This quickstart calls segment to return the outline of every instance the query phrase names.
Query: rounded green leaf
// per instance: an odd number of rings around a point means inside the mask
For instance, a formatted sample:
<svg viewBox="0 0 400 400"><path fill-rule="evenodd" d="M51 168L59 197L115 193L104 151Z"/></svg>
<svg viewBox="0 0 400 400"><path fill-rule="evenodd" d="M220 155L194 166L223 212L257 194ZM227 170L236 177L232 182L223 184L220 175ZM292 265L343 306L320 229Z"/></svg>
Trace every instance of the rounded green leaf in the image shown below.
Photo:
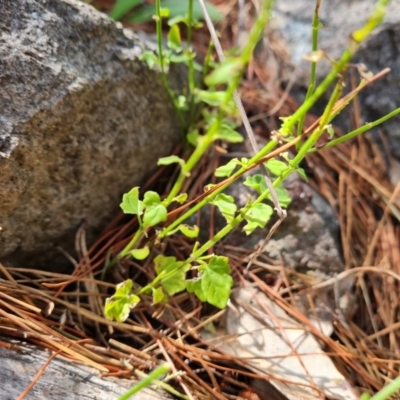
<svg viewBox="0 0 400 400"><path fill-rule="evenodd" d="M269 220L273 213L273 209L268 205L263 203L259 203L254 205L248 210L244 216L248 224L242 230L248 235L252 233L257 227L263 228Z"/></svg>
<svg viewBox="0 0 400 400"><path fill-rule="evenodd" d="M244 138L243 137L239 132L235 131L232 127L227 124L222 124L218 131L218 132L215 136L215 138L219 139L224 140L230 143L239 143L243 142Z"/></svg>
<svg viewBox="0 0 400 400"><path fill-rule="evenodd" d="M199 227L195 225L194 226L190 226L185 224L181 224L178 228L179 228L183 235L189 238L195 238L198 236L199 232Z"/></svg>
<svg viewBox="0 0 400 400"><path fill-rule="evenodd" d="M159 194L153 191L149 191L144 194L144 196L143 203L147 206L156 204L160 204L161 202Z"/></svg>
<svg viewBox="0 0 400 400"><path fill-rule="evenodd" d="M185 203L188 197L187 193L183 193L173 198L173 201L175 201L181 204Z"/></svg>
<svg viewBox="0 0 400 400"><path fill-rule="evenodd" d="M289 166L285 163L281 161L274 159L269 159L265 164L266 167L273 175L278 176L279 176L289 168Z"/></svg>
<svg viewBox="0 0 400 400"><path fill-rule="evenodd" d="M229 299L231 287L233 286L233 280L231 276L227 274L220 274L216 272L209 268L204 271L201 281L202 290L207 302L221 309L225 308Z"/></svg>
<svg viewBox="0 0 400 400"><path fill-rule="evenodd" d="M139 249L135 249L131 251L131 253L132 257L138 260L143 260L147 258L149 256L150 252L150 251L147 245L143 248Z"/></svg>
<svg viewBox="0 0 400 400"><path fill-rule="evenodd" d="M111 297L106 299L104 310L105 317L111 320L115 320L118 322L124 322L128 317L131 310L140 302L140 298L134 294L130 294L133 284L132 280L127 280L116 286L116 293Z"/></svg>
<svg viewBox="0 0 400 400"><path fill-rule="evenodd" d="M243 183L244 185L252 188L258 192L260 194L264 193L268 188L267 187L264 176L260 174L256 174L246 178L245 182Z"/></svg>
<svg viewBox="0 0 400 400"><path fill-rule="evenodd" d="M139 187L133 187L129 192L124 194L123 197L122 202L120 206L125 214L129 214L140 215L142 214L142 210L143 208L142 203L139 199Z"/></svg>
<svg viewBox="0 0 400 400"><path fill-rule="evenodd" d="M229 82L233 78L243 69L243 62L239 57L234 59L229 59L223 62L215 68L213 72L206 77L205 80L206 85L211 86L215 86L220 84Z"/></svg>
<svg viewBox="0 0 400 400"><path fill-rule="evenodd" d="M178 163L183 166L185 163L185 161L177 156L173 155L172 156L164 157L159 159L157 163L157 165L170 165L174 163Z"/></svg>
<svg viewBox="0 0 400 400"><path fill-rule="evenodd" d="M178 24L173 24L170 28L168 35L168 46L172 49L176 50L180 50L181 48L181 37L180 30Z"/></svg>
<svg viewBox="0 0 400 400"><path fill-rule="evenodd" d="M145 209L143 220L144 225L149 226L155 226L158 224L167 220L167 209L163 205L159 204L158 205L150 206Z"/></svg>
<svg viewBox="0 0 400 400"><path fill-rule="evenodd" d="M221 166L218 168L216 170L214 174L217 177L230 177L233 172L238 165L241 165L241 162L236 158L235 158L231 160L225 165Z"/></svg>
<svg viewBox="0 0 400 400"><path fill-rule="evenodd" d="M237 210L237 207L232 196L227 195L223 193L219 193L212 202L219 210L224 217L227 221L229 223L235 218L235 214Z"/></svg>
<svg viewBox="0 0 400 400"><path fill-rule="evenodd" d="M152 289L153 301L153 305L158 304L158 303L167 301L167 297L162 287L157 287L159 288L154 288Z"/></svg>

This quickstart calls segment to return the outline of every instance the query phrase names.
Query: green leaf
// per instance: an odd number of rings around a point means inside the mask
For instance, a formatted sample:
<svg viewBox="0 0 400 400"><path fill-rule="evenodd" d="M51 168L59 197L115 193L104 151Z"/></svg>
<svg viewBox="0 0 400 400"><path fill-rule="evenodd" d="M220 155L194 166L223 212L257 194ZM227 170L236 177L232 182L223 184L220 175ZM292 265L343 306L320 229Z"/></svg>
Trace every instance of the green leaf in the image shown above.
<svg viewBox="0 0 400 400"><path fill-rule="evenodd" d="M154 226L158 224L167 220L167 210L165 206L161 204L160 196L157 192L149 191L145 193L143 201L146 207L145 210L143 220L144 225L149 226Z"/></svg>
<svg viewBox="0 0 400 400"><path fill-rule="evenodd" d="M169 47L177 51L181 50L181 36L179 27L176 23L170 27L170 29L168 35L168 47Z"/></svg>
<svg viewBox="0 0 400 400"><path fill-rule="evenodd" d="M168 299L164 292L163 288L161 287L157 287L159 288L154 288L152 289L153 301L153 305L157 304L161 302L166 302Z"/></svg>
<svg viewBox="0 0 400 400"><path fill-rule="evenodd" d="M196 90L196 94L198 99L209 105L214 106L221 106L224 102L225 104L227 93L224 91L212 91L200 90Z"/></svg>
<svg viewBox="0 0 400 400"><path fill-rule="evenodd" d="M245 182L243 183L244 185L252 188L258 192L260 194L264 193L268 189L265 181L265 177L263 175L259 174L255 174L246 178Z"/></svg>
<svg viewBox="0 0 400 400"><path fill-rule="evenodd" d="M155 65L157 65L159 64L159 60L156 54L153 52L149 50L145 51L144 51L142 55L139 57L141 61L145 61L150 69L153 69Z"/></svg>
<svg viewBox="0 0 400 400"><path fill-rule="evenodd" d="M171 296L182 291L186 289L187 284L186 279L186 270L180 268L177 272L170 277L163 280L161 282L166 292Z"/></svg>
<svg viewBox="0 0 400 400"><path fill-rule="evenodd" d="M130 294L133 286L133 282L129 279L121 283L116 286L116 291L114 295L106 299L104 310L105 317L111 320L115 320L118 322L124 322L128 317L131 310L140 302L140 298L136 295Z"/></svg>
<svg viewBox="0 0 400 400"><path fill-rule="evenodd" d="M173 155L172 156L164 157L159 159L157 163L158 166L163 165L170 165L174 163L179 163L182 167L185 163L185 161L177 156Z"/></svg>
<svg viewBox="0 0 400 400"><path fill-rule="evenodd" d="M188 108L187 99L185 96L181 95L180 94L177 98L176 104L178 108L178 109L182 110L186 110Z"/></svg>
<svg viewBox="0 0 400 400"><path fill-rule="evenodd" d="M232 196L227 195L223 193L220 193L210 202L215 205L220 211L227 221L229 224L235 218L235 214L237 210L237 207Z"/></svg>
<svg viewBox="0 0 400 400"><path fill-rule="evenodd" d="M161 7L160 10L160 17L163 18L168 18L170 15L170 9L167 7Z"/></svg>
<svg viewBox="0 0 400 400"><path fill-rule="evenodd" d="M230 126L227 124L222 124L217 133L215 136L215 139L221 139L226 141L230 143L239 143L243 142L244 139L242 135L236 131Z"/></svg>
<svg viewBox="0 0 400 400"><path fill-rule="evenodd" d="M230 274L230 270L229 261L228 257L218 256L213 256L210 261L207 267L211 269L215 272L219 274Z"/></svg>
<svg viewBox="0 0 400 400"><path fill-rule="evenodd" d="M146 207L144 215L143 220L144 225L149 226L155 226L158 224L167 220L167 211L166 207L160 204L156 204L158 205L151 205L147 207Z"/></svg>
<svg viewBox="0 0 400 400"><path fill-rule="evenodd" d="M142 0L117 0L117 1L114 6L109 15L109 17L115 20L119 20L128 12L136 6L142 3Z"/></svg>
<svg viewBox="0 0 400 400"><path fill-rule="evenodd" d="M187 193L183 193L179 195L174 197L172 200L173 201L175 201L181 204L185 203L188 197Z"/></svg>
<svg viewBox="0 0 400 400"><path fill-rule="evenodd" d="M241 165L241 162L236 158L232 159L227 163L227 164L217 168L214 174L217 177L227 177L231 176L233 172L238 165Z"/></svg>
<svg viewBox="0 0 400 400"><path fill-rule="evenodd" d="M203 273L201 280L201 288L207 302L221 309L226 307L230 294L230 290L233 285L233 280L229 273L230 273L230 269L227 257L213 257Z"/></svg>
<svg viewBox="0 0 400 400"><path fill-rule="evenodd" d="M178 226L178 228L182 233L185 236L189 238L195 238L198 236L199 232L199 228L197 225L191 226L184 224L182 224Z"/></svg>
<svg viewBox="0 0 400 400"><path fill-rule="evenodd" d="M187 25L188 24L187 17L182 15L176 15L178 16L171 17L168 21L168 26L172 26L176 24L183 23Z"/></svg>
<svg viewBox="0 0 400 400"><path fill-rule="evenodd" d="M247 212L244 216L247 222L243 230L247 235L251 234L256 228L263 228L269 220L273 213L272 207L263 203L259 203L252 206Z"/></svg>
<svg viewBox="0 0 400 400"><path fill-rule="evenodd" d="M160 204L162 202L158 193L153 191L148 191L144 194L143 203L147 206L156 204Z"/></svg>
<svg viewBox="0 0 400 400"><path fill-rule="evenodd" d="M308 178L304 169L302 168L296 168L296 172L300 175L300 177L304 179L304 181L308 182Z"/></svg>
<svg viewBox="0 0 400 400"><path fill-rule="evenodd" d="M172 54L169 58L170 62L179 63L186 63L191 60L194 56L192 53L185 52L182 54Z"/></svg>
<svg viewBox="0 0 400 400"><path fill-rule="evenodd" d="M167 236L171 236L180 231L181 233L187 237L191 238L195 238L198 236L199 232L199 227L195 225L195 226L192 227L188 225L184 224L180 224L179 226L169 232L168 232Z"/></svg>
<svg viewBox="0 0 400 400"><path fill-rule="evenodd" d="M292 200L290 197L289 192L282 186L280 185L275 188L275 191L277 195L281 207L285 208L289 206ZM268 197L272 202L272 198L270 194Z"/></svg>
<svg viewBox="0 0 400 400"><path fill-rule="evenodd" d="M166 274L176 270L170 277L161 280L162 285L164 289L169 295L173 295L186 289L187 284L186 279L186 272L190 269L190 265L188 263L185 267L183 261L177 261L175 257L166 257L162 255L158 255L154 261L155 265L155 269L158 276L162 274L166 275Z"/></svg>
<svg viewBox="0 0 400 400"><path fill-rule="evenodd" d="M327 125L325 126L327 127L325 127L329 134L329 138L332 139L334 137L335 133L335 132L331 124Z"/></svg>
<svg viewBox="0 0 400 400"><path fill-rule="evenodd" d="M189 143L193 146L197 146L197 141L199 134L198 130L194 130L190 132L186 135L186 137Z"/></svg>
<svg viewBox="0 0 400 400"><path fill-rule="evenodd" d="M124 194L122 202L120 206L125 214L128 214L141 215L143 210L143 204L139 199L139 187L134 187L134 188L129 191L129 192Z"/></svg>
<svg viewBox="0 0 400 400"><path fill-rule="evenodd" d="M274 159L269 159L265 164L266 168L274 175L279 177L281 174L289 168L289 166L285 163L281 161Z"/></svg>
<svg viewBox="0 0 400 400"><path fill-rule="evenodd" d="M239 57L234 59L227 59L214 69L214 71L205 78L206 85L210 86L214 86L231 81L243 68L243 62Z"/></svg>
<svg viewBox="0 0 400 400"><path fill-rule="evenodd" d="M186 288L189 293L195 293L196 295L200 300L200 301L205 302L207 301L207 298L202 288L202 279L200 278L195 280L189 281L187 283L187 288Z"/></svg>
<svg viewBox="0 0 400 400"><path fill-rule="evenodd" d="M149 256L150 252L150 251L147 245L143 248L139 249L135 249L130 252L133 258L134 258L138 260L143 260L147 258Z"/></svg>

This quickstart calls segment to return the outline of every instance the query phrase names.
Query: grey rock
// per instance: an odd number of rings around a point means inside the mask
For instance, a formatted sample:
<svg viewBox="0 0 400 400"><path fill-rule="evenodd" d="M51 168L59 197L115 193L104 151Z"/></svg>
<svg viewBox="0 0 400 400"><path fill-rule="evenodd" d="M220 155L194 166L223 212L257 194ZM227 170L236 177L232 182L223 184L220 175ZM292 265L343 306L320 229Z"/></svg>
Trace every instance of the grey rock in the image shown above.
<svg viewBox="0 0 400 400"><path fill-rule="evenodd" d="M110 377L100 377L100 371L81 363L71 361L61 356L57 356L48 366L32 389L25 398L29 400L54 400L58 399L79 400L91 400L95 399L112 400L117 399L136 383L134 379L121 379ZM19 351L6 349L4 346L0 347L0 354L3 368L0 369L0 377L2 384L2 390L1 399L6 400L15 399L26 389L42 366L49 358L51 354L40 347L14 340L10 341L9 337L1 337L2 341L10 343ZM146 388L130 398L134 400L165 400L172 399L170 395L161 389L154 390Z"/></svg>
<svg viewBox="0 0 400 400"><path fill-rule="evenodd" d="M89 225L88 235L103 227L117 210L123 193L141 182L155 166L158 158L169 153L181 137L180 124L171 102L162 84L160 73L151 70L139 58L146 47L142 40L90 6L74 0L15 0L0 2L0 227L0 259L4 262L26 262L32 259L31 254L43 255L56 245L67 248L72 246L75 232L85 218ZM181 70L174 70L169 72L171 87L182 87L185 80Z"/></svg>
<svg viewBox="0 0 400 400"><path fill-rule="evenodd" d="M296 174L291 174L284 183L284 187L289 191L292 201L287 210L287 216L264 249L264 254L278 262L282 262L284 266L305 273L311 272L321 278L328 278L343 270L343 264L340 254L339 225L336 215L327 202ZM255 249L262 244L276 218L263 229L257 229L249 237L239 229L235 230L224 240L225 244L251 249ZM226 189L226 193L234 197L238 209L246 205L249 194L253 195L247 186L242 185L245 178L240 178ZM217 210L215 216L215 223L216 229L220 229L227 223ZM207 232L209 213L203 212L202 217L203 231Z"/></svg>
<svg viewBox="0 0 400 400"><path fill-rule="evenodd" d="M400 106L400 1L391 1L388 7L388 11L383 24L363 43L353 59L354 63L363 63L371 72L376 73L387 67L391 68L391 73L364 91L360 97L364 122L370 122L381 117L396 108ZM376 4L377 0L323 0L319 14L324 26L320 31L318 48L323 50L331 57L335 59L339 57L348 45L351 32L362 27ZM286 41L294 65L299 65L297 79L297 83L307 86L309 77L309 63L301 58L303 54L310 52L311 48L311 24L315 6L315 0L280 0L276 2L274 26L282 35ZM391 149L396 158L400 160L400 117L397 116L384 124L383 126L389 140ZM325 76L331 66L327 60L322 60L318 64L318 75L319 79Z"/></svg>
<svg viewBox="0 0 400 400"><path fill-rule="evenodd" d="M339 224L335 214L326 201L316 192L312 189L296 174L292 174L284 184L291 196L292 202L287 211L287 217L278 230L268 243L264 251L272 258L283 261L285 266L304 272L313 271L324 277L332 276L333 274L343 270L343 264L340 256L339 237Z"/></svg>

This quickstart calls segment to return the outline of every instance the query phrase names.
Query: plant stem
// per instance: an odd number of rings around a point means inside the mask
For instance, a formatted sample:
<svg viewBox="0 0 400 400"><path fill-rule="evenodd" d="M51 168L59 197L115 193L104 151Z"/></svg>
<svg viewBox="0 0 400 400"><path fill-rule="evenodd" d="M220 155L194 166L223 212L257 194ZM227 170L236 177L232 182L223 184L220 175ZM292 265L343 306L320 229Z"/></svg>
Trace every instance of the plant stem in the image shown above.
<svg viewBox="0 0 400 400"><path fill-rule="evenodd" d="M312 26L312 52L316 52L318 45L318 35L320 26L319 17L319 10L322 0L316 0L316 2L313 19ZM311 63L310 77L310 81L306 95L305 99L307 100L310 97L314 90L316 81L316 69L317 63L313 61ZM297 131L297 135L300 136L303 131L303 127L306 114L303 114L299 121ZM301 146L301 140L295 145L298 150Z"/></svg>
<svg viewBox="0 0 400 400"><path fill-rule="evenodd" d="M118 400L129 400L132 396L136 394L140 391L147 387L160 377L161 375L165 374L170 370L170 366L167 364L165 364L158 367L153 371L145 378L141 380L130 389L118 398Z"/></svg>
<svg viewBox="0 0 400 400"><path fill-rule="evenodd" d="M346 141L355 137L383 123L389 119L400 113L400 108L397 108L383 117L371 123L367 123L363 126L357 129L338 138L330 141L326 144L321 147L317 148L313 148L308 151L309 153L318 151L335 146Z"/></svg>
<svg viewBox="0 0 400 400"><path fill-rule="evenodd" d="M390 396L400 391L400 376L395 379L389 384L382 389L376 394L369 399L371 400L386 400L390 398Z"/></svg>
<svg viewBox="0 0 400 400"><path fill-rule="evenodd" d="M331 71L323 81L303 104L299 108L293 115L284 122L280 132L283 134L287 135L291 134L291 130L294 126L326 91L330 85L336 78L337 74L341 73L350 61L352 56L358 49L360 45L369 35L374 29L382 23L386 10L386 6L389 2L389 0L380 0L364 26L352 34L352 40L348 49L345 50L342 56Z"/></svg>
<svg viewBox="0 0 400 400"><path fill-rule="evenodd" d="M218 131L223 120L226 116L226 112L224 110L232 100L235 92L239 87L244 67L249 63L255 47L264 30L269 19L273 1L271 0L266 0L262 10L252 30L247 44L244 48L241 57L243 67L242 70L237 73L229 84L226 93L225 100L219 110L217 117L205 135L200 139L204 139L198 145L192 155L184 166L167 199L166 203L169 204L172 200L179 192L186 177L197 163L213 142L214 133Z"/></svg>
<svg viewBox="0 0 400 400"><path fill-rule="evenodd" d="M161 4L161 0L156 0L155 2L156 14L155 18L156 24L157 46L158 50L158 55L161 72L161 77L163 85L167 92L175 108L179 118L182 128L184 127L184 119L180 109L177 106L176 100L174 95L169 86L167 76L165 69L165 66L163 50L162 25Z"/></svg>
<svg viewBox="0 0 400 400"><path fill-rule="evenodd" d="M189 126L193 125L193 118L195 111L195 102L194 93L196 84L195 80L195 76L194 61L192 57L189 57L188 66L188 81L189 95L188 93L189 101L189 109L190 111ZM188 5L188 12L187 31L187 35L188 51L192 54L192 35L193 13L193 0L189 0Z"/></svg>
<svg viewBox="0 0 400 400"><path fill-rule="evenodd" d="M208 203L209 199L210 198L206 197L198 203L192 207L185 213L174 221L160 233L159 238L162 239L168 236L169 233L186 220L191 216L202 208ZM277 146L278 142L272 139L260 152L249 160L249 165L257 162L261 158L273 150ZM213 197L220 193L228 187L230 183L228 183L220 187L219 189L212 193ZM246 171L246 167L242 167L234 176L239 176Z"/></svg>
<svg viewBox="0 0 400 400"><path fill-rule="evenodd" d="M310 136L302 146L295 157L290 163L290 165L296 168L304 158L308 152L311 147L315 144L324 131L326 125L330 118L331 113L334 106L339 97L342 90L342 79L336 85L334 90L327 105L321 118L319 126Z"/></svg>

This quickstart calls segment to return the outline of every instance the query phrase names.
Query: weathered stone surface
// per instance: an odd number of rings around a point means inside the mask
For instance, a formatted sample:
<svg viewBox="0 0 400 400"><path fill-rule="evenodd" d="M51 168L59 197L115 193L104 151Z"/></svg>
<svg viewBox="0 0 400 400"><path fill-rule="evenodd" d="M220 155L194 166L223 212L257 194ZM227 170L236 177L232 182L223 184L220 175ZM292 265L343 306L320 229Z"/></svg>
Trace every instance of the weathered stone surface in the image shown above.
<svg viewBox="0 0 400 400"><path fill-rule="evenodd" d="M353 61L357 63L364 63L370 71L375 73L387 67L391 68L390 74L369 88L360 96L363 116L365 123L381 117L400 105L400 1L391 1L388 7L388 11L383 24L362 44ZM351 32L362 27L376 4L377 0L323 0L319 13L324 26L320 31L318 48L324 50L331 58L338 58L348 45ZM309 69L309 64L306 60L301 61L303 54L310 52L311 46L311 23L315 6L315 0L281 0L276 2L275 19L274 23L288 44L293 64L299 64L298 72L298 82L304 85L308 85ZM385 123L384 128L390 141L390 147L396 157L400 160L400 116ZM318 75L321 79L330 70L330 64L326 59L318 63Z"/></svg>
<svg viewBox="0 0 400 400"><path fill-rule="evenodd" d="M43 253L56 244L66 248L73 243L73 236L83 219L87 219L90 229L101 229L118 208L122 193L139 184L155 166L158 158L169 153L180 137L181 132L178 119L158 73L150 70L139 58L145 47L142 40L88 5L75 0L15 0L0 2L0 227L0 259L7 262L26 262L27 255ZM170 72L171 85L176 88L184 79L179 71Z"/></svg>
<svg viewBox="0 0 400 400"><path fill-rule="evenodd" d="M91 400L95 399L108 400L115 400L129 389L135 382L129 379L101 378L99 371L80 363L73 362L58 355L47 367L36 384L25 398L29 400L56 400L60 399L77 400ZM1 392L0 399L5 400L14 400L25 390L52 354L37 347L14 341L13 344L24 351L21 353L0 347L0 357L2 364L0 371ZM160 389L156 391L147 388L132 397L133 400L161 400L172 399L167 393Z"/></svg>

